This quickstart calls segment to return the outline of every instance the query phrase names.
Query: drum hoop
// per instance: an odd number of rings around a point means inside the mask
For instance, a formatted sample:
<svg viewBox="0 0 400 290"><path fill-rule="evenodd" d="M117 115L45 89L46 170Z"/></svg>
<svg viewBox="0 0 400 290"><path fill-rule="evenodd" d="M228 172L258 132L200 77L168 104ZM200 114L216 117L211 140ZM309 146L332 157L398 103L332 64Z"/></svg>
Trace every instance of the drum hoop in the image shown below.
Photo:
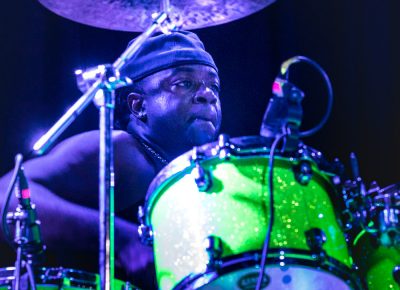
<svg viewBox="0 0 400 290"><path fill-rule="evenodd" d="M181 178L193 169L195 165L191 162L191 158L192 149L184 154L178 157L161 170L153 180L150 185L147 192L144 205L144 225L150 226L150 216L154 205L160 196L160 192L173 181ZM269 154L268 139L258 136L246 136L244 137L231 138L231 143L235 149L230 156L230 160L235 160L244 158L259 157L269 158ZM219 158L219 155L210 153L213 149L217 147L217 142L212 142L199 147L201 151L208 152L200 162L200 164L207 161L208 162ZM335 175L334 173L320 169L316 161L314 160L310 160L313 170L318 170L319 174L318 175L323 183L331 183L328 177L331 177ZM276 165L291 162L296 163L298 158L294 156L293 152L289 153L276 153ZM335 203L335 199L331 198L332 203ZM329 195L332 196L333 192L329 192ZM338 204L335 204L335 208L337 208ZM241 143L245 144L241 147Z"/></svg>
<svg viewBox="0 0 400 290"><path fill-rule="evenodd" d="M356 274L354 270L348 267L339 261L329 256L326 256L319 261L316 257L316 254L305 250L284 248L280 249L273 248L271 249L267 259L267 265L279 265L280 262L284 262L286 266L303 266L316 269L322 269L324 272L331 273L335 276L341 279L353 289L358 290L362 290L363 288L361 280ZM196 289L193 284L198 279L203 277L210 276L210 278L206 283L201 285L201 287L210 283L221 277L223 274L227 274L241 269L245 266L249 267L258 265L261 259L262 251L250 251L245 253L222 258L219 266L217 270L209 270L199 273L193 273L181 280L173 289L175 290ZM281 259L281 252L284 251L284 259ZM304 256L301 258L297 257L299 256Z"/></svg>
<svg viewBox="0 0 400 290"><path fill-rule="evenodd" d="M39 267L34 269L35 277L39 278L40 284L45 284L58 285L62 287L63 279L68 279L71 283L72 286L80 286L85 285L91 287L82 287L85 288L95 288L98 282L97 275L93 273L74 269L70 268L56 267ZM9 276L0 278L0 285L6 285L14 280L14 273L15 267L7 267L5 268L0 268L0 276L3 272Z"/></svg>
<svg viewBox="0 0 400 290"><path fill-rule="evenodd" d="M180 172L184 171L185 169L193 167L191 160L191 154L193 150L190 150L183 154L179 156L173 160L158 173L151 183L148 189L146 196L146 203L150 200L153 192L166 180L176 176ZM234 156L239 157L264 154L269 154L269 148L265 142L268 141L261 142L267 138L261 139L257 136L246 136L244 137L231 138L230 142L235 149L240 149L234 151ZM201 152L205 152L204 160L209 160L218 156L214 155L211 150L218 147L218 142L211 142L198 147ZM240 144L240 142L245 143L247 142L247 145Z"/></svg>
<svg viewBox="0 0 400 290"><path fill-rule="evenodd" d="M60 289L65 289L65 287L71 289L98 289L98 285L100 284L100 279L99 275L88 271L71 268L57 267L33 267L36 283L43 286L48 285L54 286L55 284ZM0 269L0 287L6 286L11 288L11 284L15 278L14 275L15 267L5 267ZM115 288L127 290L140 290L129 282L127 282L115 279ZM68 279L69 285L64 285L64 279Z"/></svg>

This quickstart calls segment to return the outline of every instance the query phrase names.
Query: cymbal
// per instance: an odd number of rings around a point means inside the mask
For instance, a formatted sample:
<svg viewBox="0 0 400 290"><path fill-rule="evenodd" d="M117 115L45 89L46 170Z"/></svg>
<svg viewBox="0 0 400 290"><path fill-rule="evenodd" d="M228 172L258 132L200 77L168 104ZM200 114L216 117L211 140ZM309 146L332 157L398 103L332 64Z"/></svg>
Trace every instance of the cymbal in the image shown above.
<svg viewBox="0 0 400 290"><path fill-rule="evenodd" d="M160 0L39 0L39 2L53 12L61 16L79 23L106 29L137 32L144 31L152 22L152 14L160 11ZM276 1L274 0L170 0L170 5L172 9L172 16L178 15L182 22L182 29L189 30L218 25L242 18L258 11Z"/></svg>

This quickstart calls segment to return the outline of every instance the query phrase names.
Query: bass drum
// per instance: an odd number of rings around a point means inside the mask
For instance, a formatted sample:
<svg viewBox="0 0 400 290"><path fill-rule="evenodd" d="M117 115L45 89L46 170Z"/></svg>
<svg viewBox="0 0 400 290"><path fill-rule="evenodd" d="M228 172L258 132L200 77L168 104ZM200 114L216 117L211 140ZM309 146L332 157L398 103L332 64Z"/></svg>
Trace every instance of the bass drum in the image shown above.
<svg viewBox="0 0 400 290"><path fill-rule="evenodd" d="M99 275L83 271L59 267L60 268L38 268L34 269L36 288L39 290L59 290L63 289L67 290L88 289L93 289L100 290L100 279ZM0 268L0 289L5 290L12 289L14 278L14 267L8 267L6 268ZM123 282L116 279L114 281L114 290L138 290L140 289L127 282ZM26 290L30 289L27 276L25 273L21 278L21 290Z"/></svg>
<svg viewBox="0 0 400 290"><path fill-rule="evenodd" d="M269 145L266 139L259 137L243 137L230 140L225 136L220 136L219 141L196 148L173 161L159 173L149 188L143 213L144 220L140 230L153 240L157 278L160 289L254 289L258 275L261 252L270 218L269 211L268 174ZM271 237L266 269L262 289L358 289L358 281L354 275L346 241L336 213L338 196L332 182L336 175L324 168L325 163L320 153L302 145L296 153L276 156L274 170L274 198L275 220Z"/></svg>

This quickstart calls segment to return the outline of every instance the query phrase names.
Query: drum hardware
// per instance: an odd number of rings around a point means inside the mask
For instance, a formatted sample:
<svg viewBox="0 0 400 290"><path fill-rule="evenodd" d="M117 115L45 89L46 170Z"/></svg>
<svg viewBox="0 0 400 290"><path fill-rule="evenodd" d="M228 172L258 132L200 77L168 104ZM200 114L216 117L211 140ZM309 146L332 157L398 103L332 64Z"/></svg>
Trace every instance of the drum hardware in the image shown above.
<svg viewBox="0 0 400 290"><path fill-rule="evenodd" d="M353 220L348 221L352 226L352 230L350 233L353 256L356 267L366 286L365 287L371 290L389 289L396 289L400 286L398 276L398 267L400 264L400 238L399 227L400 205L400 184L395 184L381 189L377 183L373 182L368 190L363 194L363 190L359 185L359 180L355 180L347 188L346 196L348 209L352 214Z"/></svg>
<svg viewBox="0 0 400 290"><path fill-rule="evenodd" d="M17 154L15 158L15 165L12 177L6 195L6 199L2 209L2 227L6 240L16 251L17 256L15 262L14 275L12 290L21 290L21 269L26 268L28 275L30 284L33 290L37 289L33 275L32 266L37 264L41 255L46 248L42 241L40 227L40 221L38 220L35 206L31 201L31 195L27 180L24 173L23 162L23 155ZM8 212L9 202L14 191L18 201L18 205L14 212ZM10 224L14 225L14 239L12 240L10 231L8 225Z"/></svg>
<svg viewBox="0 0 400 290"><path fill-rule="evenodd" d="M265 271L261 285L262 289L268 286L272 289L304 289L305 285L309 289L317 290L324 289L331 289L331 284L335 285L335 289L362 289L360 280L354 273L343 267L336 261L328 257L324 260L318 259L313 256L307 251L285 250L272 250L267 262L269 266ZM241 254L224 258L221 259L218 270L213 271L209 270L201 273L192 274L186 277L178 283L174 290L201 289L220 289L253 290L257 282L259 271L259 265L262 255L261 251L253 251L245 254ZM317 268L321 271L314 278L312 271ZM328 282L322 285L325 278Z"/></svg>
<svg viewBox="0 0 400 290"><path fill-rule="evenodd" d="M43 268L39 269L38 273L39 281L45 284L55 284L61 287L65 285L81 288L95 289L97 285L96 275L94 274L76 270L59 267L60 268Z"/></svg>
<svg viewBox="0 0 400 290"><path fill-rule="evenodd" d="M400 265L396 266L393 270L393 276L397 284L400 286Z"/></svg>
<svg viewBox="0 0 400 290"><path fill-rule="evenodd" d="M88 68L84 70L80 69L75 70L75 75L76 83L78 88L82 93L86 93L93 85L95 83L104 79L108 80L108 82L117 88L128 85L132 83L130 79L126 77L120 78L120 74L119 71L115 71L111 65L107 64L108 65L100 65L93 67ZM98 108L101 106L101 100L105 98L100 97L96 98L95 96L94 101ZM100 93L103 91L99 91Z"/></svg>
<svg viewBox="0 0 400 290"><path fill-rule="evenodd" d="M381 190L376 182L371 184L370 189L363 195L358 185L358 192L349 191L352 196L347 204L348 208L352 211L356 224L360 226L377 238L380 244L387 247L396 246L400 245L399 217L400 215L400 196L397 187L397 183Z"/></svg>
<svg viewBox="0 0 400 290"><path fill-rule="evenodd" d="M212 185L212 179L211 175L208 170L205 170L200 164L200 163L202 159L202 154L199 150L199 147L195 147L194 146L193 151L191 158L191 162L194 164L194 168L192 170L191 175L192 175L197 186L200 192L205 192L209 190L207 189L210 189Z"/></svg>
<svg viewBox="0 0 400 290"><path fill-rule="evenodd" d="M121 290L141 290L139 289L134 286L128 281L128 283L127 281L123 287L121 287Z"/></svg>
<svg viewBox="0 0 400 290"><path fill-rule="evenodd" d="M306 185L311 181L313 173L311 164L310 159L311 161L311 157L305 149L301 148L298 152L300 156L298 164L293 167L296 180L302 185Z"/></svg>
<svg viewBox="0 0 400 290"><path fill-rule="evenodd" d="M378 224L377 228L379 233L379 239L381 244L385 246L400 246L400 229L399 225L400 207L400 195L383 194L375 197L374 200L378 214Z"/></svg>
<svg viewBox="0 0 400 290"><path fill-rule="evenodd" d="M219 237L211 235L207 237L204 241L204 248L208 255L207 271L211 271L218 270L221 264L221 259L223 251L222 242L222 241Z"/></svg>
<svg viewBox="0 0 400 290"><path fill-rule="evenodd" d="M290 152L295 150L299 144L299 129L301 122L303 112L301 103L304 98L304 93L289 81L278 76L275 80L272 86L272 96L269 101L267 108L264 115L260 131L260 135L269 138L276 138L277 136L286 135L281 151L286 151Z"/></svg>
<svg viewBox="0 0 400 290"><path fill-rule="evenodd" d="M33 270L38 290L69 290L90 289L95 290L99 289L99 275L84 271L60 267L53 268L35 267ZM7 290L5 289L10 289L15 279L14 272L14 267L9 267L7 268L0 268L0 289ZM114 284L116 290L140 290L129 282L125 282L115 279ZM31 289L28 285L24 285L24 289Z"/></svg>
<svg viewBox="0 0 400 290"><path fill-rule="evenodd" d="M197 161L191 173L200 192L206 192L211 188L212 184L212 179L209 172L202 167Z"/></svg>
<svg viewBox="0 0 400 290"><path fill-rule="evenodd" d="M229 159L231 151L230 149L231 145L229 135L225 134L220 134L218 138L218 153L219 157L221 160L225 160Z"/></svg>
<svg viewBox="0 0 400 290"><path fill-rule="evenodd" d="M366 215L365 206L365 198L360 193L360 188L358 183L352 180L348 180L344 182L343 187L342 193L345 204L345 208L342 213L343 215L343 219L346 230L350 230L358 227L365 223Z"/></svg>
<svg viewBox="0 0 400 290"><path fill-rule="evenodd" d="M322 230L318 228L313 228L311 229L306 231L305 233L307 244L312 252L318 260L324 260L326 256L326 253L322 246L326 243L326 236L323 230Z"/></svg>
<svg viewBox="0 0 400 290"><path fill-rule="evenodd" d="M146 225L144 221L145 217L145 215L144 210L142 206L139 206L138 209L138 219L140 224L138 228L138 232L140 240L144 245L152 246L153 244L153 233L151 227L151 226Z"/></svg>
<svg viewBox="0 0 400 290"><path fill-rule="evenodd" d="M368 210L370 207L370 202L369 198L374 190L378 190L373 184L372 190L367 191L364 183L360 175L359 170L359 164L356 155L353 151L350 155L350 160L353 179L347 180L344 183L342 189L342 196L345 204L345 208L343 212L343 218L346 230L351 230L355 228L363 227L368 224L367 220L369 215Z"/></svg>

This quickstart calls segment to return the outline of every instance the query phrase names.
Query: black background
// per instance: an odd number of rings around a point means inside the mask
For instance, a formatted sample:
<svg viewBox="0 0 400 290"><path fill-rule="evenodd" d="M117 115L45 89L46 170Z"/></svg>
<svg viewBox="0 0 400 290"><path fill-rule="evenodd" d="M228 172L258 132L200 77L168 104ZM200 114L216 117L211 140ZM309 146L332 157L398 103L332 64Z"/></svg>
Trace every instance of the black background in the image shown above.
<svg viewBox="0 0 400 290"><path fill-rule="evenodd" d="M370 0L336 1L304 0L278 0L275 4L257 13L237 21L196 31L202 39L218 64L222 81L223 131L233 136L241 136L258 134L262 117L271 94L271 85L278 72L281 62L295 55L305 55L317 61L326 71L332 80L335 96L332 114L326 126L314 136L303 141L320 150L330 159L338 157L348 165L348 154L353 151L358 154L362 175L367 182L377 180L381 187L400 181L397 165L400 161L400 140L399 136L400 124L398 112L400 101L398 68L400 64L400 21L398 0L374 1ZM2 3L0 38L1 72L0 175L12 167L15 153L28 151L38 137L50 127L81 94L76 87L73 71L78 68L113 62L137 33L110 31L82 25L57 16L33 0L15 0ZM310 128L323 116L326 106L326 95L323 82L315 71L303 65L297 65L293 81L307 94L304 103L304 128ZM65 133L62 138L97 127L97 110L92 104Z"/></svg>

